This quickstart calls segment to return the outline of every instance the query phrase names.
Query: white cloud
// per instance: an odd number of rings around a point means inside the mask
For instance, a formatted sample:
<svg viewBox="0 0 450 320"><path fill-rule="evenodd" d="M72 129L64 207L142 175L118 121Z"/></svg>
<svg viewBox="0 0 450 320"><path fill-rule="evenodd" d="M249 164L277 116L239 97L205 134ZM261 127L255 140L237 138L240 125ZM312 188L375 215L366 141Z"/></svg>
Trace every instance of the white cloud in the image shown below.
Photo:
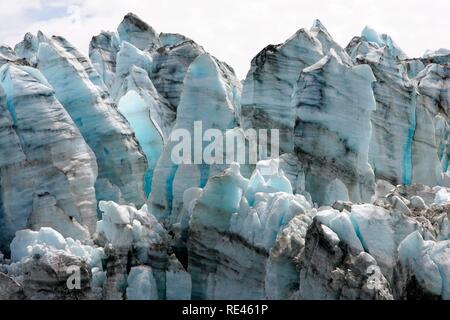
<svg viewBox="0 0 450 320"><path fill-rule="evenodd" d="M152 0L148 1L136 0L119 1L107 0L68 0L64 1L24 0L0 0L6 5L1 5L0 18L2 25L0 32L0 42L5 42L11 46L20 40L27 31L35 32L40 29L49 34L58 34L63 36L87 53L90 38L102 30L114 30L127 12L134 12L159 31L182 33L192 38L220 59L225 60L236 69L240 77L244 77L249 67L250 60L267 44L282 42L300 28L310 26L315 18L319 18L341 45L346 45L354 35L358 35L365 25L370 25L379 31L390 34L399 45L411 56L421 56L427 49L450 48L450 39L446 34L450 28L448 0L436 0L425 3L421 0L400 1L384 0L353 0L339 1L317 0L313 1L297 0L171 0Z"/></svg>

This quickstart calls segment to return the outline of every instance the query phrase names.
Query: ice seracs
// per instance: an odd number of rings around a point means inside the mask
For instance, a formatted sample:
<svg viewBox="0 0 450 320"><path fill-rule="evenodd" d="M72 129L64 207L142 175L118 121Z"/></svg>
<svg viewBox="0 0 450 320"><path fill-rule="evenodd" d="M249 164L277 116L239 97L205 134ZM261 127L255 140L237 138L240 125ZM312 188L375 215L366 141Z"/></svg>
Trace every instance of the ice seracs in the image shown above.
<svg viewBox="0 0 450 320"><path fill-rule="evenodd" d="M371 134L370 114L375 108L375 101L372 91L372 83L376 80L368 66L348 66L332 48L329 54L313 65L303 70L294 89L292 100L292 105L296 112L296 123L294 131L295 152L303 166L305 177L306 189L311 195L314 202L331 205L333 200L369 201L373 193L374 175L368 161L369 146Z"/></svg>
<svg viewBox="0 0 450 320"><path fill-rule="evenodd" d="M103 81L108 88L111 88L115 72L116 66L116 61L117 53L119 50L120 41L118 36L116 33L103 31L99 35L92 37L89 47L89 57L94 67L98 73L101 77Z"/></svg>
<svg viewBox="0 0 450 320"><path fill-rule="evenodd" d="M194 146L191 138L195 136L194 125L197 120L201 123L200 135L203 136L204 130L214 128L223 133L228 129L233 129L236 125L235 111L236 107L236 91L240 89L234 73L209 54L199 55L190 65L184 80L184 88L177 111L177 118L172 133L182 130L191 133L189 137L172 136L166 144L163 152L154 170L151 195L149 203L152 211L158 219L167 219L172 213L176 216L182 207L183 190L193 187L203 187L209 176L213 176L212 168L203 162L194 164L192 159L187 163L181 165L172 158L177 144L184 143L179 139L187 139L190 148ZM201 156L205 146L201 146Z"/></svg>
<svg viewBox="0 0 450 320"><path fill-rule="evenodd" d="M243 299L263 299L266 295L266 289L272 297L275 289L271 285L278 286L273 281L286 269L269 266L266 272L266 266L271 248L276 246L279 233L296 217L305 217L306 224L310 223L315 212L305 197L282 192L274 193L261 184L256 188L255 180L264 182L262 175L254 173L250 181L241 175L239 165L234 163L220 175L212 177L200 194L193 195L198 199L191 201L187 210L191 212L187 244L188 252L188 269L192 277L192 298L229 299L236 297ZM266 180L277 179L282 173L276 172ZM247 197L254 194L254 199L251 203ZM288 292L278 294L282 297L288 297ZM282 283L279 290L284 289L285 283ZM230 270L240 270L237 274ZM288 279L291 275L285 275Z"/></svg>
<svg viewBox="0 0 450 320"><path fill-rule="evenodd" d="M146 49L159 48L161 45L158 35L154 29L145 22L140 19L139 17L132 13L128 13L118 27L118 34L121 41L125 41L130 43L141 50Z"/></svg>
<svg viewBox="0 0 450 320"><path fill-rule="evenodd" d="M444 241L436 242L431 240L425 241L419 232L414 232L404 239L399 248L399 265L397 272L399 279L399 284L404 285L396 287L401 298L411 298L411 293L405 290L405 286L416 288L416 298L433 299L450 299L449 282L450 284L450 261L449 257L450 249L450 241Z"/></svg>
<svg viewBox="0 0 450 320"><path fill-rule="evenodd" d="M294 112L291 106L291 97L294 85L298 78L300 70L318 61L323 55L321 43L307 30L301 29L281 45L270 45L265 48L253 58L250 69L244 82L242 96L242 127L247 128L273 128L280 129L280 145L282 152L289 152L293 150L293 128L295 124Z"/></svg>
<svg viewBox="0 0 450 320"><path fill-rule="evenodd" d="M7 252L9 243L17 230L28 228L52 227L67 236L82 240L89 238L89 234L94 231L97 219L94 183L97 176L97 167L95 155L86 143L72 119L56 98L54 91L40 71L30 67L9 63L0 68L0 179L1 183L0 194L0 219L1 223L0 244L2 251Z"/></svg>
<svg viewBox="0 0 450 320"><path fill-rule="evenodd" d="M147 266L139 266L131 268L131 269L127 279L127 284L126 295L128 300L157 300L158 294L155 280L153 276L151 267Z"/></svg>
<svg viewBox="0 0 450 320"><path fill-rule="evenodd" d="M170 245L171 243L169 234L148 210L146 204L139 210L132 206L120 205L111 201L106 202L102 201L99 206L102 211L102 219L97 224L97 233L96 242L105 247L105 254L107 258L106 269L108 275L105 280L103 294L106 299L121 299L126 296L130 299L165 299L167 295L183 299L190 298L190 277L171 251ZM129 265L136 268L133 274L129 272ZM174 288L178 288L179 292L173 293ZM174 283L174 278L181 282Z"/></svg>
<svg viewBox="0 0 450 320"><path fill-rule="evenodd" d="M231 67L182 34L158 32L132 13L126 15L115 32L103 31L91 40L88 58L62 37L28 33L13 49L0 45L0 299L107 299L114 300L195 299L450 299L450 226L449 123L449 50L428 51L423 57L409 59L391 37L367 27L343 49L318 19L310 29L301 29L282 44L267 46L253 59L243 87ZM280 157L276 152L247 154L255 151L245 129L280 129ZM277 147L276 134L259 141L259 148L267 141L272 152ZM75 277L80 289L69 289ZM235 155L244 149L245 161ZM215 162L204 159L213 153Z"/></svg>
<svg viewBox="0 0 450 320"><path fill-rule="evenodd" d="M0 45L0 66L9 62L13 62L17 64L21 64L25 65L29 64L24 60L19 58L13 50L13 49L9 47L4 45Z"/></svg>
<svg viewBox="0 0 450 320"><path fill-rule="evenodd" d="M366 29L361 38L354 38L347 48L350 55L359 63L366 63L370 65L377 80L374 86L374 92L377 103L377 110L372 114L373 132L369 158L377 177L395 183L423 183L429 185L446 184L446 169L443 151L442 136L446 131L441 112L436 106L441 104L429 96L431 92L440 92L434 87L439 87L439 76L435 77L436 73L429 71L438 69L445 70L445 65L441 66L430 60L424 59L408 59L403 55L399 53L399 49L387 36L380 42L368 40L369 36ZM390 144L385 141L398 141ZM423 86L419 85L423 78Z"/></svg>
<svg viewBox="0 0 450 320"><path fill-rule="evenodd" d="M58 99L68 112L79 128L86 141L95 153L99 170L96 185L97 200L107 199L122 202L131 202L139 206L144 203L144 173L147 167L147 161L128 123L123 116L112 103L100 78L90 62L67 42L58 38L52 38L41 42L37 53L38 67L55 90ZM92 80L101 81L96 83ZM70 82L70 87L66 84Z"/></svg>
<svg viewBox="0 0 450 320"><path fill-rule="evenodd" d="M180 42L174 45L161 47L154 53L153 57L154 61L151 79L159 93L170 103L172 109L176 110L180 102L181 95L183 90L183 82L190 65L198 56L206 53L206 51L199 45L192 40L186 38L186 41Z"/></svg>

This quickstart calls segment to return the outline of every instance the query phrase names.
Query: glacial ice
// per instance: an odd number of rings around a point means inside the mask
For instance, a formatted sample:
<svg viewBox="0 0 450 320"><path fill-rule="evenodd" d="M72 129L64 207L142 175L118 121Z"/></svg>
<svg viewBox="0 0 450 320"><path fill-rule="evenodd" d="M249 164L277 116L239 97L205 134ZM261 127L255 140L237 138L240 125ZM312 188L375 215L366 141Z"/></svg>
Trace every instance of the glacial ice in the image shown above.
<svg viewBox="0 0 450 320"><path fill-rule="evenodd" d="M159 34L159 38L161 42L162 46L167 47L175 46L182 43L186 41L192 40L183 35L175 33L163 33L163 32Z"/></svg>
<svg viewBox="0 0 450 320"><path fill-rule="evenodd" d="M0 45L0 66L1 66L9 62L14 62L20 64L21 64L19 57L16 54L10 47L2 45Z"/></svg>
<svg viewBox="0 0 450 320"><path fill-rule="evenodd" d="M449 142L449 50L441 49L410 60L390 36L366 28L344 50L317 19L309 30L301 29L282 44L266 46L253 60L242 88L231 67L213 57L192 40L180 34L158 33L134 14L127 14L115 33L103 31L91 40L88 59L62 37L27 34L14 50L0 45L0 251L0 298L47 299L384 299L450 298L450 219ZM203 130L214 128L228 137L235 136L243 149L250 148L243 129L280 129L282 155L275 158L261 155L257 164L173 164L171 154L178 142L170 140L180 128L195 136L194 121L202 121ZM75 294L65 287L68 267L80 267L82 289ZM218 153L225 161L233 152L222 146ZM193 155L198 147L191 145L188 151ZM207 153L206 142L199 148Z"/></svg>
<svg viewBox="0 0 450 320"><path fill-rule="evenodd" d="M400 59L404 60L407 59L407 55L402 51L389 35L383 34L378 34L375 30L368 26L366 26L361 33L361 37L365 39L366 41L374 43L380 47L387 47L393 55Z"/></svg>
<svg viewBox="0 0 450 320"><path fill-rule="evenodd" d="M5 251L9 251L7 246L14 235L15 231L29 227L36 229L47 226L52 227L66 236L81 240L89 238L89 232L94 231L96 220L96 205L94 184L97 174L97 167L94 155L66 111L56 98L53 89L38 70L25 66L6 64L0 70L1 88L0 97L0 148L2 152L0 159L0 178L1 182L0 197L0 223L2 227L0 234L0 247Z"/></svg>
<svg viewBox="0 0 450 320"><path fill-rule="evenodd" d="M138 266L136 267L132 267L128 276L127 281L127 287L126 292L128 300L157 300L158 295L155 278L154 278L151 267L147 266Z"/></svg>
<svg viewBox="0 0 450 320"><path fill-rule="evenodd" d="M132 13L128 13L118 27L118 34L121 42L128 42L133 45L137 48L142 50L145 49L157 48L161 46L161 44L158 35L154 29L134 14Z"/></svg>
<svg viewBox="0 0 450 320"><path fill-rule="evenodd" d="M32 258L37 255L42 256L52 253L58 253L58 251L63 251L68 254L83 259L92 268L97 268L97 270L102 270L102 259L104 259L104 252L102 247L94 247L87 245L83 245L80 241L69 238L64 238L59 232L47 227L43 227L38 231L34 231L26 229L17 232L11 244L11 258L13 262L21 262L25 259Z"/></svg>
<svg viewBox="0 0 450 320"><path fill-rule="evenodd" d="M118 35L112 32L103 32L98 35L93 37L92 38L89 48L89 57L95 69L98 73L107 87L111 88L116 68L116 61L117 53L119 50L120 41Z"/></svg>
<svg viewBox="0 0 450 320"><path fill-rule="evenodd" d="M292 36L281 45L269 45L253 58L250 69L244 82L242 94L242 125L244 129L251 128L280 129L280 147L283 153L293 151L293 130L295 123L294 112L291 106L291 97L294 85L298 78L300 70L318 61L323 55L321 43L307 30L301 29Z"/></svg>
<svg viewBox="0 0 450 320"><path fill-rule="evenodd" d="M333 209L321 211L317 214L317 221L328 227L335 232L338 237L343 241L349 245L352 249L358 252L364 251L361 241L358 237L354 226L352 222L350 214L347 212L340 212Z"/></svg>
<svg viewBox="0 0 450 320"><path fill-rule="evenodd" d="M193 142L189 138L194 136L194 121L201 121L203 131L210 128L220 129L223 134L228 129L234 128L236 124L235 113L236 105L233 97L234 87L237 82L233 72L221 67L221 63L207 53L198 57L189 67L184 83L184 88L177 111L177 118L173 130L184 129L191 133L191 137L184 137L188 140L189 148L194 147ZM171 157L175 146L180 142L173 139L180 139L172 136L172 140L168 141L165 146L162 154L155 168L151 194L149 203L153 214L159 219L166 219L172 214L176 217L181 209L182 193L176 193L175 187L180 186L183 191L191 187L203 187L202 181L206 182L208 175L202 178L201 169L206 165L186 163L182 166L174 163ZM204 134L200 132L200 140ZM196 159L189 159L190 163ZM200 153L203 154L203 145Z"/></svg>
<svg viewBox="0 0 450 320"><path fill-rule="evenodd" d="M265 266L271 249L276 245L280 231L286 228L295 217L300 217L304 227L311 223L316 211L304 196L285 192L277 192L263 185L266 178L269 182L272 177L281 177L280 169L267 175L268 170L264 170L264 178L257 168L249 181L240 174L240 166L236 162L221 174L210 178L203 191L192 194L194 190L187 190L190 205L184 209L191 212L189 238L187 242L188 254L188 269L192 277L192 298L227 299L234 297L260 299L265 296L265 280L270 281L275 275L266 274ZM234 268L232 263L227 261L238 261L240 273L234 276L230 269ZM259 186L255 183L255 178L261 182ZM207 262L207 273L203 271ZM247 197L253 197L251 204ZM289 181L286 182L292 191ZM264 161L259 168L265 166ZM203 259L195 258L202 255Z"/></svg>
<svg viewBox="0 0 450 320"><path fill-rule="evenodd" d="M128 42L124 41L121 44L116 60L116 75L119 76L126 74L129 70L132 65L139 67L145 70L149 74L151 74L153 61L151 56L145 52L140 50Z"/></svg>
<svg viewBox="0 0 450 320"><path fill-rule="evenodd" d="M96 74L100 78L89 62L67 42L57 38L52 38L40 43L37 55L38 67L53 87L59 100L71 116L79 128L85 139L95 153L99 169L96 185L97 200L108 199L120 202L132 202L140 207L144 202L144 172L147 166L147 162L140 148L128 123L111 102L102 87L92 82L90 74Z"/></svg>
<svg viewBox="0 0 450 320"><path fill-rule="evenodd" d="M153 174L153 170L159 158L163 148L163 138L158 126L154 123L150 117L146 102L135 92L137 91L129 90L125 96L121 97L118 106L120 112L126 117L134 131L137 139L142 148L143 151L147 158L148 166L144 179L145 183L144 185L146 196L150 194Z"/></svg>
<svg viewBox="0 0 450 320"><path fill-rule="evenodd" d="M176 255L172 255L169 259L169 267L166 273L166 298L169 300L189 300L191 297L191 289L192 285L191 278L190 274L184 270L184 268L175 256Z"/></svg>
<svg viewBox="0 0 450 320"><path fill-rule="evenodd" d="M271 192L263 193L261 192L256 194L255 201L250 208L240 207L237 212L232 215L230 223L230 231L241 236L254 246L264 248L268 251L274 246L278 232L286 226L293 217L301 213L305 214L311 210L311 206L303 196L299 195L294 196L290 194L282 192L270 193ZM246 201L244 197L242 201Z"/></svg>
<svg viewBox="0 0 450 320"><path fill-rule="evenodd" d="M162 227L152 215L148 213L146 204L139 210L132 206L120 205L112 201L100 201L99 208L102 212L102 220L97 222L97 228L96 232L104 236L107 242L118 248L130 248L133 244L138 251L142 251L143 263L147 260L146 254L145 250L154 243L156 244L164 241L166 236L164 229Z"/></svg>
<svg viewBox="0 0 450 320"><path fill-rule="evenodd" d="M184 80L188 71L189 67L194 60L199 56L206 53L204 49L192 40L186 38L186 40L175 45L167 47L167 46L160 48L153 56L153 69L151 79L156 89L170 104L172 110L176 110L180 102L184 84Z"/></svg>
<svg viewBox="0 0 450 320"><path fill-rule="evenodd" d="M336 193L340 196L355 201L369 201L373 193L374 175L368 161L369 145L371 134L370 112L375 110L375 101L372 91L372 83L375 79L369 66L348 66L334 50L330 48L330 53L315 64L303 70L294 88L292 99L292 105L296 111L296 125L294 131L294 144L305 173L306 188L311 195L314 201L320 204L331 205L324 200L335 200L330 191Z"/></svg>
<svg viewBox="0 0 450 320"><path fill-rule="evenodd" d="M377 43L366 39L366 36L371 38L370 33L376 32L365 29L361 38L354 38L346 49L352 58L358 63L369 64L377 80L374 84L374 93L377 104L377 108L371 117L373 129L369 153L369 160L377 177L398 184L422 183L429 185L433 185L442 183L440 166L435 138L434 116L426 107L430 103L422 103L421 98L414 84L415 80L410 78L405 71L400 59L406 58L388 36L381 36L381 42Z"/></svg>
<svg viewBox="0 0 450 320"><path fill-rule="evenodd" d="M428 292L437 296L441 296L444 299L450 299L450 261L449 257L450 249L450 241L442 241L438 242L432 241L425 241L420 233L416 231L403 240L398 248L400 262L405 269L409 269L413 272L418 284Z"/></svg>

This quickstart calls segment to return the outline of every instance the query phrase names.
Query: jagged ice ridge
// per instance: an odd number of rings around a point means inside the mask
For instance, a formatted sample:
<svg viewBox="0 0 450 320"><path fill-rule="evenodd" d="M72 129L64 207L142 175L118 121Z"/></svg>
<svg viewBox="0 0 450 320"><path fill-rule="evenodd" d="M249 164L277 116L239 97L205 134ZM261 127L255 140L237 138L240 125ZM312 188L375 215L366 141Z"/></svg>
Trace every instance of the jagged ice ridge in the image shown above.
<svg viewBox="0 0 450 320"><path fill-rule="evenodd" d="M254 57L246 78L241 82L227 63L220 61L195 42L182 34L160 33L130 12L114 32L104 31L92 38L87 57L62 37L27 33L14 49L0 45L0 299L374 299L450 299L450 148L450 50L427 51L423 57L410 59L390 37L367 27L343 49L318 19L310 29L300 29L282 44L269 45ZM260 155L257 164L242 163L222 164L174 164L170 156L177 143L170 138L175 129L184 129L193 134L195 121L202 121L203 130L216 129L236 138L247 152L251 148L245 129L279 129L281 156ZM74 291L66 286L67 271L75 267L80 273L80 288ZM215 151L227 156L230 151L225 148Z"/></svg>

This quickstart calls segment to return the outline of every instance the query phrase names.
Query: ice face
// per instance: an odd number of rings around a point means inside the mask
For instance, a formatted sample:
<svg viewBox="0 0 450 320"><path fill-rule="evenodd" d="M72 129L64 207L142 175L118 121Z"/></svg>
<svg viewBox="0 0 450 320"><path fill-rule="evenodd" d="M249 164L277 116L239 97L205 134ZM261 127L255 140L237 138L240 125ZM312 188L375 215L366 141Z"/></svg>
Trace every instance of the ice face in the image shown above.
<svg viewBox="0 0 450 320"><path fill-rule="evenodd" d="M373 132L370 145L369 160L377 177L389 181L394 184L402 183L406 184L415 183L422 183L430 185L441 183L441 174L434 136L435 132L433 116L429 111L426 103L422 103L421 98L417 93L415 82L410 80L401 59L405 59L398 52L398 48L388 44L378 45L374 42L368 41L364 35L361 39L355 38L346 49L356 62L369 64L377 80L374 84L374 93L377 104L376 110L372 113L371 118L373 126Z"/></svg>
<svg viewBox="0 0 450 320"><path fill-rule="evenodd" d="M16 62L20 63L19 58L13 50L9 47L2 45L0 45L0 66L9 62Z"/></svg>
<svg viewBox="0 0 450 320"><path fill-rule="evenodd" d="M89 50L89 57L94 67L98 73L102 78L104 83L110 88L111 88L116 68L116 59L117 53L119 49L120 40L117 33L111 32L103 32L98 35L93 37L90 43Z"/></svg>
<svg viewBox="0 0 450 320"><path fill-rule="evenodd" d="M1 126L1 145L2 153L0 164L1 195L0 218L2 226L0 245L4 251L16 230L28 227L39 229L41 227L52 227L64 235L79 239L86 239L94 229L96 218L95 209L96 205L94 185L97 174L97 167L94 154L85 142L69 115L56 98L53 89L38 70L29 67L6 64L0 70L1 88L0 92Z"/></svg>
<svg viewBox="0 0 450 320"><path fill-rule="evenodd" d="M176 110L179 104L183 88L183 82L190 65L198 56L206 53L204 49L193 41L191 40L187 40L176 45L169 47L162 48L153 55L154 61L154 65L151 79L157 90L170 104L173 110Z"/></svg>
<svg viewBox="0 0 450 320"><path fill-rule="evenodd" d="M378 34L375 30L368 26L366 26L361 33L361 37L367 41L375 44L381 47L385 47L396 57L403 60L407 58L406 54L399 48L397 44L393 41L391 37L385 34Z"/></svg>
<svg viewBox="0 0 450 320"><path fill-rule="evenodd" d="M128 91L126 95L121 98L118 105L120 112L126 117L134 131L137 139L142 148L147 158L148 166L144 179L145 183L144 184L146 196L148 196L151 190L153 171L157 161L159 158L163 148L163 140L157 125L149 117L149 111L145 102L135 91Z"/></svg>
<svg viewBox="0 0 450 320"><path fill-rule="evenodd" d="M139 210L132 206L120 205L111 201L101 201L99 207L102 212L102 220L97 222L97 233L103 235L108 243L110 243L117 248L129 248L133 245L136 251L142 251L142 262L146 262L148 258L146 256L148 248L163 243L168 240L166 232L163 228L157 221L154 216L147 211L147 206L145 205Z"/></svg>
<svg viewBox="0 0 450 320"><path fill-rule="evenodd" d="M169 300L189 300L191 297L191 287L192 287L190 274L186 272L180 262L176 259L175 255L171 255L169 263L170 263L168 271L166 273L166 298Z"/></svg>
<svg viewBox="0 0 450 320"><path fill-rule="evenodd" d="M127 279L127 287L126 292L128 300L157 300L158 296L155 278L154 278L151 267L146 266L140 266L131 268L130 272Z"/></svg>
<svg viewBox="0 0 450 320"><path fill-rule="evenodd" d="M299 76L300 70L318 61L323 55L321 43L307 30L301 29L281 45L270 45L264 49L252 60L251 67L244 82L242 97L242 127L247 128L272 128L281 129L280 136L280 147L283 152L289 152L293 150L293 142L294 112L291 106L291 97L294 85Z"/></svg>
<svg viewBox="0 0 450 320"><path fill-rule="evenodd" d="M414 80L417 84L420 102L425 106L423 113L428 116L428 126L432 136L429 140L433 141L436 150L433 150L440 162L440 167L437 173L441 174L442 180L438 179L437 184L448 185L448 148L446 138L448 136L449 128L445 115L448 111L450 106L450 92L448 88L449 83L448 76L450 73L450 69L447 65L429 64L417 76Z"/></svg>
<svg viewBox="0 0 450 320"><path fill-rule="evenodd" d="M321 211L317 214L317 221L325 225L335 232L337 236L348 244L350 248L358 252L362 252L364 249L360 240L354 228L350 215L346 212L339 212L333 209Z"/></svg>
<svg viewBox="0 0 450 320"><path fill-rule="evenodd" d="M120 202L132 202L139 206L144 203L144 174L147 167L147 162L128 123L112 104L107 94L106 89L100 82L96 83L91 80L101 80L89 61L65 41L58 38L53 38L40 43L38 53L38 67L55 90L57 98L63 105L79 128L84 138L96 155L99 171L96 183L97 200L110 199Z"/></svg>
<svg viewBox="0 0 450 320"><path fill-rule="evenodd" d="M89 56L96 70L102 77L105 84L111 89L116 75L116 69L118 54L121 45L127 47L131 46L137 49L138 55L145 55L153 59L153 67L149 76L161 97L168 102L171 110L175 111L178 106L182 90L183 80L189 66L196 57L206 52L203 48L190 39L182 35L161 33L157 35L153 28L149 26L137 16L133 14L127 14L118 28L118 32L103 32L93 38L90 44Z"/></svg>
<svg viewBox="0 0 450 320"><path fill-rule="evenodd" d="M158 35L153 28L143 21L133 13L128 13L118 27L118 31L119 37L121 41L126 41L130 43L136 47L141 50L146 49L157 48L161 46L161 44Z"/></svg>
<svg viewBox="0 0 450 320"><path fill-rule="evenodd" d="M332 204L324 202L336 199L329 191L333 191L340 197L348 197L353 201L368 201L373 191L374 176L368 161L369 145L371 134L370 112L375 109L375 102L372 91L372 83L375 79L368 66L348 66L332 48L330 53L315 64L303 70L295 87L292 99L292 104L296 110L297 119L294 131L295 137L294 143L300 161L307 159L304 165L306 184L306 190L311 193L314 201L320 204ZM344 176L354 177L346 181Z"/></svg>
<svg viewBox="0 0 450 320"><path fill-rule="evenodd" d="M294 216L307 213L312 209L307 200L302 195L295 196L282 192L264 194L258 193L252 208L241 208L231 217L230 231L240 235L255 246L265 248L268 252L274 246L278 232L284 228Z"/></svg>
<svg viewBox="0 0 450 320"><path fill-rule="evenodd" d="M175 46L182 43L186 41L192 40L183 35L175 33L160 33L159 36L162 46L167 47Z"/></svg>
<svg viewBox="0 0 450 320"><path fill-rule="evenodd" d="M201 121L203 131L210 128L220 129L224 134L226 129L231 129L236 125L235 114L236 105L233 96L233 89L237 82L234 73L228 70L223 71L220 63L207 53L198 57L190 66L184 81L184 88L177 111L177 118L173 130L182 129L187 130L194 138L194 121ZM175 187L180 186L183 191L191 187L203 187L209 175L206 171L202 177L202 171L205 166L200 164L187 164L183 166L178 166L171 157L173 148L178 144L176 140L167 143L154 171L154 175L150 203L152 212L160 219L166 218L172 213L173 207L177 211L173 214L177 215L182 206L178 204L182 202L182 192L176 193ZM189 145L193 147L193 142L189 140Z"/></svg>
<svg viewBox="0 0 450 320"><path fill-rule="evenodd" d="M430 294L446 299L450 299L449 283L450 285L450 264L449 255L450 245L449 241L442 241L438 242L432 241L424 241L420 233L416 231L403 240L399 247L399 259L404 268L413 274L420 287Z"/></svg>
<svg viewBox="0 0 450 320"><path fill-rule="evenodd" d="M260 299L264 297L265 284L272 286L273 277L281 276L282 271L295 269L289 257L284 260L288 265L286 269L274 267L273 264L279 263L278 256L274 255L273 260L266 271L267 256L271 249L277 245L281 231L290 226L291 230L298 230L289 223L297 217L304 233L316 212L309 201L303 196L285 192L276 192L264 182L284 176L281 171L274 171L270 174L264 169L264 176L256 170L249 181L241 175L239 166L236 162L221 174L210 178L203 190L189 189L185 193L188 204L185 209L190 214L189 231L189 238L187 242L189 260L188 269L192 277L192 293L194 298L227 299L234 297ZM245 277L241 278L229 270L237 267ZM296 272L284 275L289 279L295 276ZM264 163L258 164L260 168L268 165ZM198 254L206 259L197 259ZM288 182L289 190L293 190ZM271 292L272 288L266 287Z"/></svg>
<svg viewBox="0 0 450 320"><path fill-rule="evenodd" d="M128 42L124 41L121 45L117 56L116 65L116 74L119 76L126 74L129 70L132 65L139 67L147 71L147 73L151 74L153 61L150 55L140 50Z"/></svg>
<svg viewBox="0 0 450 320"><path fill-rule="evenodd" d="M83 245L80 241L76 241L71 238L65 238L59 233L51 228L43 227L39 231L21 230L17 232L11 244L11 258L13 262L22 262L26 259L31 258L36 255L42 256L60 251L63 251L68 254L82 259L88 263L92 268L97 268L98 272L102 270L102 263L101 261L104 257L104 252L102 248Z"/></svg>

